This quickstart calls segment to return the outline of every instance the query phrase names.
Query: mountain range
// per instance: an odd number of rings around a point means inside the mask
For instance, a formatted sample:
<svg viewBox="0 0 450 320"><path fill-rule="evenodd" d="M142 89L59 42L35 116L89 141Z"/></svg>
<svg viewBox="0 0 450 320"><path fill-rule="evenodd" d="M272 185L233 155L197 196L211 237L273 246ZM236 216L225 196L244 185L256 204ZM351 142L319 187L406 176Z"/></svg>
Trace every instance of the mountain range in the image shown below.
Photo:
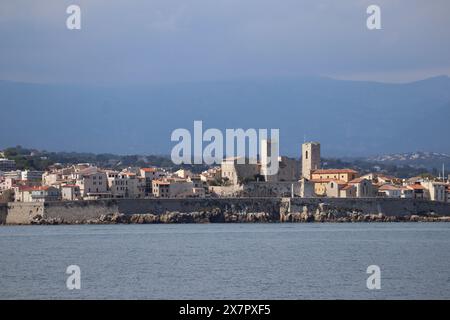
<svg viewBox="0 0 450 320"><path fill-rule="evenodd" d="M415 150L429 151L446 154L450 153L450 77L440 76L419 81L402 84L339 80L329 78L315 77L272 79L254 79L214 82L162 84L154 85L105 87L62 84L37 84L0 81L0 148L16 145L30 146L53 151L73 151L103 153L138 154L169 154L175 143L170 141L171 132L178 127L193 130L193 120L202 120L204 129L215 128L223 130L227 128L280 128L280 152L289 156L299 157L301 144L305 139L322 142L322 155L336 157L366 157L381 154L399 154Z"/></svg>

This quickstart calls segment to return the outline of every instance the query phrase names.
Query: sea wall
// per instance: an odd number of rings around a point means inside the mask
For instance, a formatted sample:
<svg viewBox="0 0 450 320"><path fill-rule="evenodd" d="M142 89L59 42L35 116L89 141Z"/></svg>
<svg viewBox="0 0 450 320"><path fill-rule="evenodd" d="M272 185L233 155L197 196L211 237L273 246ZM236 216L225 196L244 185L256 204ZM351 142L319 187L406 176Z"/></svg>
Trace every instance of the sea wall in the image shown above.
<svg viewBox="0 0 450 320"><path fill-rule="evenodd" d="M7 210L8 210L6 218L6 224L29 224L36 219L41 219L44 214L44 203L22 202L10 202L7 206Z"/></svg>
<svg viewBox="0 0 450 320"><path fill-rule="evenodd" d="M445 203L419 199L372 198L300 198L288 199L282 199L280 207L280 221L284 222L289 221L295 222L296 221L340 221L344 222L353 221L447 221L450 214L450 203Z"/></svg>
<svg viewBox="0 0 450 320"><path fill-rule="evenodd" d="M0 224L5 224L6 222L7 212L8 212L7 208L7 204L5 203L0 203Z"/></svg>
<svg viewBox="0 0 450 320"><path fill-rule="evenodd" d="M259 198L161 199L118 199L79 201L72 201L37 203L22 203L18 202L8 203L6 217L2 218L2 210L5 217L5 207L0 207L0 223L13 224L54 224L103 223L181 223L204 222L291 222L330 221L342 222L351 221L446 221L450 215L450 203L443 203L424 200L371 198L363 199L323 198L294 198L263 197Z"/></svg>

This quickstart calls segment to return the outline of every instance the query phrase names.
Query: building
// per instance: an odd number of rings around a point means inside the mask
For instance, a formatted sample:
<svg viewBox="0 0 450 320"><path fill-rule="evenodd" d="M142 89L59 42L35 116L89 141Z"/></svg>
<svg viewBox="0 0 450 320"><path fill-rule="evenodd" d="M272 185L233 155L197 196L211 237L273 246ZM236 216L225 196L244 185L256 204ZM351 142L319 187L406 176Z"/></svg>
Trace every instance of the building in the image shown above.
<svg viewBox="0 0 450 320"><path fill-rule="evenodd" d="M6 158L0 158L0 171L11 171L16 170L16 164L14 160L4 159Z"/></svg>
<svg viewBox="0 0 450 320"><path fill-rule="evenodd" d="M438 201L445 202L447 201L446 188L446 184L442 182L428 181L424 181L420 183L425 189L425 197L433 201Z"/></svg>
<svg viewBox="0 0 450 320"><path fill-rule="evenodd" d="M401 198L402 194L402 187L389 184L384 184L386 185L382 185L378 190L379 195L391 198Z"/></svg>
<svg viewBox="0 0 450 320"><path fill-rule="evenodd" d="M153 180L152 184L153 190L153 196L160 198L179 198L194 197L194 184L192 181L188 181L184 179L176 179L170 178L172 179L157 180ZM197 197L203 191L197 190Z"/></svg>
<svg viewBox="0 0 450 320"><path fill-rule="evenodd" d="M401 192L401 198L411 199L414 198L414 189L411 188L407 186L402 186L401 188L400 186Z"/></svg>
<svg viewBox="0 0 450 320"><path fill-rule="evenodd" d="M313 170L311 175L311 179L314 180L329 180L327 179L339 180L347 183L357 178L358 174L358 172L354 170L350 169L320 169L316 170Z"/></svg>
<svg viewBox="0 0 450 320"><path fill-rule="evenodd" d="M284 156L280 156L279 159L279 163L278 178L277 180L281 182L286 181L299 181L300 177L301 177L300 170L300 163L298 160L290 158Z"/></svg>
<svg viewBox="0 0 450 320"><path fill-rule="evenodd" d="M82 198L84 199L87 198L91 199L102 198L106 198L111 197L111 193L108 192L108 181L106 173L98 170L96 167L88 167L82 170L78 170L71 176L76 180L75 184L79 186Z"/></svg>
<svg viewBox="0 0 450 320"><path fill-rule="evenodd" d="M373 188L371 180L366 179L359 177L361 178L356 178L348 182L349 185L351 185L355 186L356 190L356 197L360 198L367 197L372 197L376 195L373 189Z"/></svg>
<svg viewBox="0 0 450 320"><path fill-rule="evenodd" d="M9 177L5 178L0 182L0 194L4 191L11 189L15 186L17 181L13 178Z"/></svg>
<svg viewBox="0 0 450 320"><path fill-rule="evenodd" d="M61 188L61 194L62 200L73 201L82 199L80 188L78 185L62 185Z"/></svg>
<svg viewBox="0 0 450 320"><path fill-rule="evenodd" d="M170 198L170 182L168 181L156 179L152 181L152 188L153 196L159 198Z"/></svg>
<svg viewBox="0 0 450 320"><path fill-rule="evenodd" d="M221 167L213 167L215 168L211 168L205 171L200 174L200 179L205 182L217 181L221 179Z"/></svg>
<svg viewBox="0 0 450 320"><path fill-rule="evenodd" d="M343 181L337 180L329 180L328 182L324 183L323 188L323 192L321 188L322 193L328 197L341 197L341 192L347 185L347 183Z"/></svg>
<svg viewBox="0 0 450 320"><path fill-rule="evenodd" d="M313 184L310 180L303 178L301 178L300 181L300 197L314 197L314 182Z"/></svg>
<svg viewBox="0 0 450 320"><path fill-rule="evenodd" d="M154 179L158 179L162 177L165 173L161 171L156 168L141 168L140 171L140 176L144 178L145 180L145 187L144 192L146 197L151 196L152 196L153 192L152 191L152 182Z"/></svg>
<svg viewBox="0 0 450 320"><path fill-rule="evenodd" d="M57 201L61 200L61 195L59 189L49 186L36 186L34 187L24 186L13 187L15 197L15 201L20 202L38 202Z"/></svg>
<svg viewBox="0 0 450 320"><path fill-rule="evenodd" d="M51 170L46 172L42 175L42 183L45 185L55 185L63 183L69 184L70 183L71 184L75 182L75 180L72 175L75 171L76 170L72 167L64 168L58 168L58 169L54 167L55 168Z"/></svg>
<svg viewBox="0 0 450 320"><path fill-rule="evenodd" d="M176 176L183 179L186 179L192 176L194 174L189 170L184 169L180 169L178 170L173 174Z"/></svg>
<svg viewBox="0 0 450 320"><path fill-rule="evenodd" d="M357 197L357 187L354 185L350 184L346 184L340 191L340 197L343 198L353 198Z"/></svg>
<svg viewBox="0 0 450 320"><path fill-rule="evenodd" d="M28 181L42 181L42 179L44 172L42 171L34 171L26 170L21 172L21 180Z"/></svg>
<svg viewBox="0 0 450 320"><path fill-rule="evenodd" d="M309 180L312 178L311 173L315 170L320 169L320 143L316 142L308 142L302 144L302 177L303 177Z"/></svg>
<svg viewBox="0 0 450 320"><path fill-rule="evenodd" d="M272 141L267 139L262 139L260 147L261 147L260 164L260 174L264 179L264 181L269 182L273 182L278 181L278 170L275 170L274 165L270 162L274 159L272 159L272 151L274 151L276 155L275 156L275 161L279 161L278 152L279 154L278 144L276 141Z"/></svg>
<svg viewBox="0 0 450 320"><path fill-rule="evenodd" d="M112 197L117 198L144 198L146 193L145 194L146 184L146 178L138 176L134 173L130 172L120 172L118 173L109 171L105 174L107 174L107 179L108 187Z"/></svg>
<svg viewBox="0 0 450 320"><path fill-rule="evenodd" d="M425 190L426 190L420 183L417 183L409 185L406 187L412 190L412 198L417 199L424 199L425 197Z"/></svg>
<svg viewBox="0 0 450 320"><path fill-rule="evenodd" d="M247 181L255 181L260 172L259 164L252 164L248 159L244 159L240 157L230 157L222 160L221 167L221 173L223 179L227 179L233 184L241 184Z"/></svg>
<svg viewBox="0 0 450 320"><path fill-rule="evenodd" d="M21 180L22 178L22 172L19 170L14 170L16 171L3 172L3 177L6 178L11 178L15 180Z"/></svg>

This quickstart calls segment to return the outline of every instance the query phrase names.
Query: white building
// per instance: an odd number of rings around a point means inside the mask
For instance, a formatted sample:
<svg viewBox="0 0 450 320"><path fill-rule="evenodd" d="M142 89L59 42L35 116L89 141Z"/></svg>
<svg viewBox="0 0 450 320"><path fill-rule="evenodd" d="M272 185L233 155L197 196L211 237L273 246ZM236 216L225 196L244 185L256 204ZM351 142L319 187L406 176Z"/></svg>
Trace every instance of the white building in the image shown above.
<svg viewBox="0 0 450 320"><path fill-rule="evenodd" d="M378 193L384 196L392 198L401 198L402 194L402 187L400 187L388 184L384 184L386 185L382 185L378 190Z"/></svg>
<svg viewBox="0 0 450 320"><path fill-rule="evenodd" d="M194 184L192 181L188 181L184 179L165 179L163 180L153 180L152 184L153 188L153 196L161 198L179 198L194 197ZM200 193L201 196L201 191L196 189L197 197Z"/></svg>
<svg viewBox="0 0 450 320"><path fill-rule="evenodd" d="M175 172L174 173L175 176L180 177L178 178L186 179L193 176L193 173L189 170L184 169L180 169Z"/></svg>
<svg viewBox="0 0 450 320"><path fill-rule="evenodd" d="M118 198L145 198L146 179L133 173L129 172L122 172L118 173L112 172L108 172L107 175L108 187L110 192L113 197Z"/></svg>
<svg viewBox="0 0 450 320"><path fill-rule="evenodd" d="M82 199L80 188L78 185L62 185L61 188L61 192L62 200L73 201Z"/></svg>
<svg viewBox="0 0 450 320"><path fill-rule="evenodd" d="M425 197L433 201L437 201L446 202L446 184L441 182L428 181L424 181L420 183L426 190L425 193Z"/></svg>
<svg viewBox="0 0 450 320"><path fill-rule="evenodd" d="M75 184L79 186L82 198L107 198L112 195L108 192L108 185L107 176L105 172L100 171L95 167L90 167L76 172L72 175L76 182Z"/></svg>
<svg viewBox="0 0 450 320"><path fill-rule="evenodd" d="M140 176L144 178L145 180L145 196L152 196L153 193L152 188L152 181L155 179L160 179L165 174L163 171L156 168L141 168L140 171Z"/></svg>
<svg viewBox="0 0 450 320"><path fill-rule="evenodd" d="M222 159L221 168L222 179L227 179L233 184L239 184L247 180L255 180L255 176L259 174L260 170L259 169L259 165L255 164L249 163L248 159L244 159L239 157L232 157L228 158Z"/></svg>
<svg viewBox="0 0 450 320"><path fill-rule="evenodd" d="M38 186L34 187L22 186L12 188L14 191L15 201L20 202L37 202L56 201L61 200L61 195L59 189L49 186Z"/></svg>
<svg viewBox="0 0 450 320"><path fill-rule="evenodd" d="M42 179L44 172L42 171L34 171L26 170L21 172L21 180L28 181L42 181Z"/></svg>
<svg viewBox="0 0 450 320"><path fill-rule="evenodd" d="M4 159L6 158L0 158L0 171L12 171L16 169L16 164L14 160Z"/></svg>

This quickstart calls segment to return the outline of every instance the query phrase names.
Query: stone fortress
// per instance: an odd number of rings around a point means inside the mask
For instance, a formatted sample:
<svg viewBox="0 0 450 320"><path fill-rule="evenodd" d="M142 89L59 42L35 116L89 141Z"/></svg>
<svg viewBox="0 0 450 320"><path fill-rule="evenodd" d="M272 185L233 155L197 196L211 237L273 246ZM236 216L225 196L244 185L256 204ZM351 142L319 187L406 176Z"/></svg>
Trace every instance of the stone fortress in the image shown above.
<svg viewBox="0 0 450 320"><path fill-rule="evenodd" d="M265 141L261 158L258 163L240 163L237 158L225 158L219 170L214 169L212 174L227 180L230 184L223 186L209 186L209 198L203 192L201 197L171 197L170 188L163 192L171 184L170 180L162 180L157 169L140 169L146 178L143 190L155 191L155 181L161 184L157 189L156 196L141 198L122 197L96 198L88 193L87 199L40 201L17 201L0 204L0 224L72 224L95 223L184 223L197 222L201 223L216 222L303 222L420 221L450 221L450 203L438 192L444 183L429 181L399 181L393 177L389 177L372 173L361 176L353 169L321 169L320 142L306 142L302 145L301 164L297 160L284 157L278 157L279 171L275 174L269 174L268 161L263 157L270 157L271 141ZM120 192L123 188L123 181L136 180L136 174L129 172L118 173L107 171L108 181ZM183 195L188 190L184 186L196 184L195 188L204 190L200 178L196 180L185 169L178 173L177 184L183 184ZM95 170L91 173L84 169L79 173L75 172L77 179L83 182L86 178L97 177L97 183L102 172ZM89 187L84 182L84 191ZM105 187L100 194L107 192ZM88 166L87 170L95 169Z"/></svg>

